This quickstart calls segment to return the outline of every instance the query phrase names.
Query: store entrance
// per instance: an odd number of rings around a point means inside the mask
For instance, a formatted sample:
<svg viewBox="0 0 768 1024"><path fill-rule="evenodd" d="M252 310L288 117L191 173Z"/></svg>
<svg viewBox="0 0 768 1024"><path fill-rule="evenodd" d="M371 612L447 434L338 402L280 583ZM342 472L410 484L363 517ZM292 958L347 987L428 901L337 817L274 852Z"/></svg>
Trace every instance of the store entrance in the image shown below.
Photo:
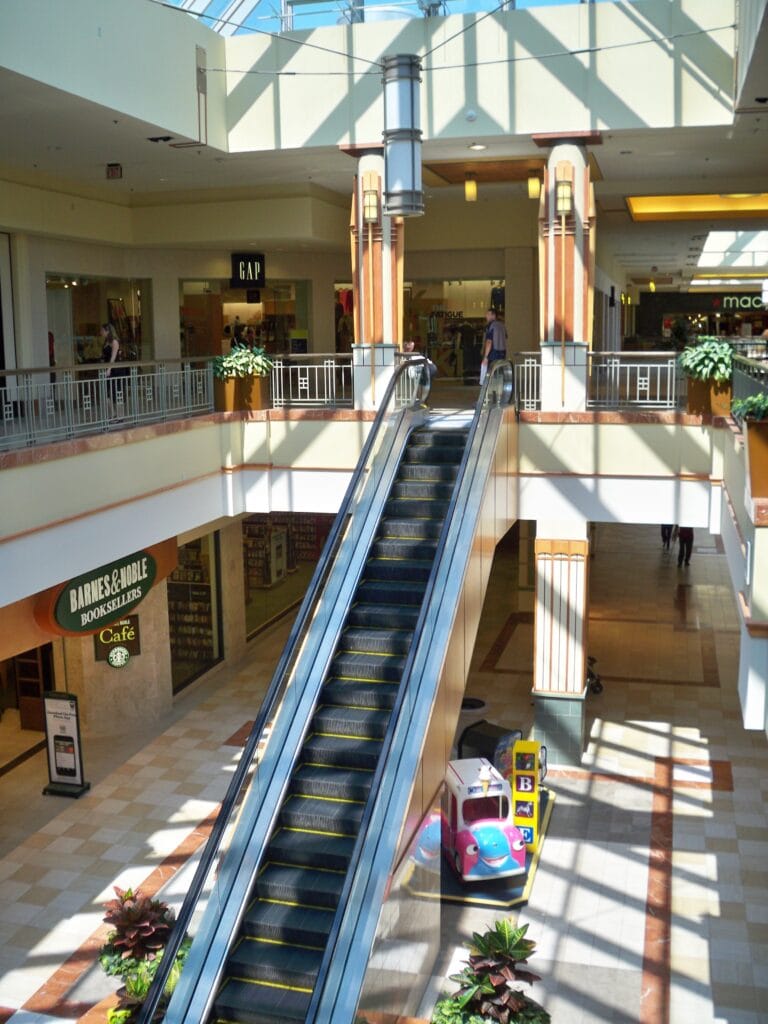
<svg viewBox="0 0 768 1024"><path fill-rule="evenodd" d="M0 662L0 768L22 755L41 740L44 734L44 693L55 689L54 680L52 645L48 643Z"/></svg>

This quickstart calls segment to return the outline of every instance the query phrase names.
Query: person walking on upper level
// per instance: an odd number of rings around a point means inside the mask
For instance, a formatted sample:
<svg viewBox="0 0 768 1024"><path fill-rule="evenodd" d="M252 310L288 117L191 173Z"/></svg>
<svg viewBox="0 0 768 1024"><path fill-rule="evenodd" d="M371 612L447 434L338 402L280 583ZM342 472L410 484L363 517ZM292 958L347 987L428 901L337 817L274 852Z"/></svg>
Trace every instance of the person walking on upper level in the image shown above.
<svg viewBox="0 0 768 1024"><path fill-rule="evenodd" d="M678 530L678 539L679 543L678 558L678 567L689 566L692 551L694 534L693 528L690 527L680 526Z"/></svg>
<svg viewBox="0 0 768 1024"><path fill-rule="evenodd" d="M487 371L494 361L507 358L507 333L504 323L497 318L496 310L489 308L486 312L487 327L485 332L482 363Z"/></svg>

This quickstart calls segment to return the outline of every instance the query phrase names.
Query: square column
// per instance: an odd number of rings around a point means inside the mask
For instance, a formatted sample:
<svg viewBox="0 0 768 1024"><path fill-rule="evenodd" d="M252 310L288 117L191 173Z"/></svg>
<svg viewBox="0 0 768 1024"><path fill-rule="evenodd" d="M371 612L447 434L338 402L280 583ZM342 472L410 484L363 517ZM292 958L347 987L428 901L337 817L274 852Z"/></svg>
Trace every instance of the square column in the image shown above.
<svg viewBox="0 0 768 1024"><path fill-rule="evenodd" d="M374 345L352 344L353 386L353 400L355 409L368 410L378 409L394 372L397 346L393 344L379 343ZM372 351L374 362L373 372L371 366Z"/></svg>
<svg viewBox="0 0 768 1024"><path fill-rule="evenodd" d="M535 738L547 745L549 762L567 765L580 765L585 742L586 646L588 563L588 541L584 539L537 539L535 545L536 573L536 595L534 624L534 664Z"/></svg>
<svg viewBox="0 0 768 1024"><path fill-rule="evenodd" d="M585 411L587 394L587 354L588 346L582 342L566 342L563 347L559 342L544 342L541 346L541 410L548 412L571 411Z"/></svg>

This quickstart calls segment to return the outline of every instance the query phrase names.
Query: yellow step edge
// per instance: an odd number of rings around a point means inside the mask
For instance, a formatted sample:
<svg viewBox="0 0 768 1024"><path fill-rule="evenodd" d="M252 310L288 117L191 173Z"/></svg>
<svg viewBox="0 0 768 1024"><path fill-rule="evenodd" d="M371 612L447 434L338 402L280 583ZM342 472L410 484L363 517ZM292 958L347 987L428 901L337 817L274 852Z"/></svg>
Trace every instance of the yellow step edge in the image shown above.
<svg viewBox="0 0 768 1024"><path fill-rule="evenodd" d="M242 937L241 942L251 942L284 947L289 948L304 949L314 951L323 951L325 947L316 947L309 945L281 940L246 935Z"/></svg>
<svg viewBox="0 0 768 1024"><path fill-rule="evenodd" d="M281 825L281 829L283 829L299 833L305 833L313 835L317 835L340 838L356 838L346 833L340 833L317 829L303 828L292 826L287 826Z"/></svg>
<svg viewBox="0 0 768 1024"><path fill-rule="evenodd" d="M354 766L330 765L314 762L302 762L301 767L316 767L326 769L344 771L363 771L373 774L375 769Z"/></svg>
<svg viewBox="0 0 768 1024"><path fill-rule="evenodd" d="M277 982L241 977L234 975L230 975L226 981L235 981L253 985L286 991L294 991L312 995L313 989L300 986L282 984Z"/></svg>
<svg viewBox="0 0 768 1024"><path fill-rule="evenodd" d="M311 865L296 864L270 859L265 863L264 868L270 865L286 867L293 869L316 871L338 875L345 875L347 871L340 869L333 869Z"/></svg>
<svg viewBox="0 0 768 1024"><path fill-rule="evenodd" d="M350 739L361 740L368 742L381 742L381 740L374 737L370 737L344 734L338 734L330 732L315 732L311 735L326 738L336 738L348 740Z"/></svg>
<svg viewBox="0 0 768 1024"><path fill-rule="evenodd" d="M297 907L305 909L312 909L328 913L333 915L337 909L334 907L322 906L272 898L258 896L257 901L276 905Z"/></svg>
<svg viewBox="0 0 768 1024"><path fill-rule="evenodd" d="M295 793L290 795L285 802L287 803L292 799L299 797L305 799L309 799L318 800L331 803L341 803L363 805L365 801L351 799L349 798L320 796L312 794L297 794Z"/></svg>

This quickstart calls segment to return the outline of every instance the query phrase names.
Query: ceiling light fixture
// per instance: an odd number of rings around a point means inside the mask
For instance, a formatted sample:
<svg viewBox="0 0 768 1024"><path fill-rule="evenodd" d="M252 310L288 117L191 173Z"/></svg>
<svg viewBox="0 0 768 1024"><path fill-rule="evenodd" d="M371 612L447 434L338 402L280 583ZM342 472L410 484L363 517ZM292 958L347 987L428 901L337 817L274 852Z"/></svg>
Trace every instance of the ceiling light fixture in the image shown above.
<svg viewBox="0 0 768 1024"><path fill-rule="evenodd" d="M478 152L487 150L487 145L478 142L474 142L468 146L469 150Z"/></svg>
<svg viewBox="0 0 768 1024"><path fill-rule="evenodd" d="M541 190L541 180L538 175L530 175L527 180L528 197L531 199L536 200L540 198Z"/></svg>
<svg viewBox="0 0 768 1024"><path fill-rule="evenodd" d="M465 201L470 202L475 202L477 199L477 183L476 176L468 172L465 177L464 186L464 191Z"/></svg>

